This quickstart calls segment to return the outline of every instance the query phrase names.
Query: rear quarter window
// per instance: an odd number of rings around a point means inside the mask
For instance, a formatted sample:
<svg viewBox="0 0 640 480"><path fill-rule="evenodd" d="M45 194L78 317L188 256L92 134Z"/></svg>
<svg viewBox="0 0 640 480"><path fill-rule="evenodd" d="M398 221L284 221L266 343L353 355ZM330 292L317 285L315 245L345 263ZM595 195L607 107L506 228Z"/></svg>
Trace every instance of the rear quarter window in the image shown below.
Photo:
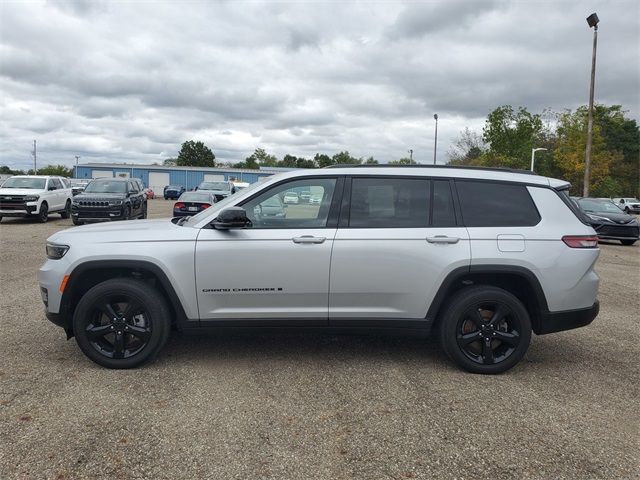
<svg viewBox="0 0 640 480"><path fill-rule="evenodd" d="M537 225L540 220L540 216L526 186L506 183L456 180L456 185L464 224L468 227L499 227L532 226Z"/></svg>

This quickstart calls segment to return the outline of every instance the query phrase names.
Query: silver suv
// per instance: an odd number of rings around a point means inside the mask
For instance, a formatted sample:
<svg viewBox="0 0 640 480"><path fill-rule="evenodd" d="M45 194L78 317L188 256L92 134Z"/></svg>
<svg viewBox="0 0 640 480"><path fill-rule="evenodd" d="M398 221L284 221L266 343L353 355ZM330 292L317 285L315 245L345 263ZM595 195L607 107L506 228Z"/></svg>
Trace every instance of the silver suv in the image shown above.
<svg viewBox="0 0 640 480"><path fill-rule="evenodd" d="M59 232L47 239L47 259L38 276L48 318L65 329L90 359L108 368L130 368L152 359L163 347L172 329L193 332L230 327L325 327L333 330L398 331L438 335L447 354L458 366L475 373L500 373L512 367L526 354L532 331L539 335L585 326L597 316L599 305L596 299L599 280L593 268L599 255L596 233L582 218L567 195L568 182L506 170L445 167L392 167L382 166L300 170L279 174L251 186L192 217L92 225ZM291 191L308 191L317 203L286 204L282 198ZM274 203L283 205L283 215L267 214Z"/></svg>

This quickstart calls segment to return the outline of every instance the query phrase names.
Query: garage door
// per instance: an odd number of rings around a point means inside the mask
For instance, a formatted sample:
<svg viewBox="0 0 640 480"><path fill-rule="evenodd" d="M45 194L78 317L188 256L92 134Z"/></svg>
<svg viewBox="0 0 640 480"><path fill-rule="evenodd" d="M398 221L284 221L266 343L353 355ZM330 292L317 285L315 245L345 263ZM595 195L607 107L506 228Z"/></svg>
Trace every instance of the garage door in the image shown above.
<svg viewBox="0 0 640 480"><path fill-rule="evenodd" d="M93 179L100 178L113 178L113 172L111 171L97 170L92 170L92 177Z"/></svg>
<svg viewBox="0 0 640 480"><path fill-rule="evenodd" d="M154 191L156 195L162 195L165 186L169 185L170 179L169 173L157 172L149 172L149 177L148 186Z"/></svg>
<svg viewBox="0 0 640 480"><path fill-rule="evenodd" d="M208 182L223 181L225 180L224 175L209 174L205 174L204 177L204 181Z"/></svg>

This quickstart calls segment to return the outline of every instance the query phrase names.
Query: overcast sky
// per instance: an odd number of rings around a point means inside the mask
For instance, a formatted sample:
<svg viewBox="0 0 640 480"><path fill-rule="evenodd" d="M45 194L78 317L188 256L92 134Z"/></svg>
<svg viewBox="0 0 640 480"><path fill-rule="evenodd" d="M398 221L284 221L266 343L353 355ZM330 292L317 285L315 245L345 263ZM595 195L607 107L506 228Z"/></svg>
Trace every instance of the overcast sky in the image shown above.
<svg viewBox="0 0 640 480"><path fill-rule="evenodd" d="M445 162L448 145L465 126L480 131L487 113L501 104L522 105L534 112L572 108L587 103L592 33L584 18L596 10L600 18L596 102L623 105L636 120L640 111L640 3L636 1L543 1L315 2L64 1L0 2L0 163L23 169L32 166L32 140L38 141L38 164L74 164L74 155L81 155L81 162L96 161L153 163L176 155L183 140L203 140L221 161L239 161L259 146L280 157L287 153L303 156L349 150L351 154L386 161L403 157L411 147L418 162L433 160L434 112L439 114L438 162Z"/></svg>

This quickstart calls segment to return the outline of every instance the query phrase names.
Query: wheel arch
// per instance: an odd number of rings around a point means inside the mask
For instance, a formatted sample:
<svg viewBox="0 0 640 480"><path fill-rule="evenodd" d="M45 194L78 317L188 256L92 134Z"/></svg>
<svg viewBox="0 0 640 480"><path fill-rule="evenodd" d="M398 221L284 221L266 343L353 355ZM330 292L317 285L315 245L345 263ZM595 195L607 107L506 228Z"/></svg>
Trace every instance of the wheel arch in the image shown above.
<svg viewBox="0 0 640 480"><path fill-rule="evenodd" d="M442 283L429 308L426 318L437 324L439 317L449 298L463 288L473 285L488 285L501 288L513 294L523 303L529 314L534 332L539 333L541 326L541 320L544 313L548 312L548 306L544 292L538 279L534 273L525 267L508 265L473 265L458 268L449 273Z"/></svg>
<svg viewBox="0 0 640 480"><path fill-rule="evenodd" d="M83 295L94 286L106 280L114 278L132 278L152 284L169 300L168 304L171 311L172 323L175 327L180 328L188 320L183 306L174 288L166 274L161 267L151 262L142 260L94 260L77 265L69 275L69 279L61 300L61 310L68 319L72 318L78 302ZM73 335L73 331L67 331L67 335Z"/></svg>

